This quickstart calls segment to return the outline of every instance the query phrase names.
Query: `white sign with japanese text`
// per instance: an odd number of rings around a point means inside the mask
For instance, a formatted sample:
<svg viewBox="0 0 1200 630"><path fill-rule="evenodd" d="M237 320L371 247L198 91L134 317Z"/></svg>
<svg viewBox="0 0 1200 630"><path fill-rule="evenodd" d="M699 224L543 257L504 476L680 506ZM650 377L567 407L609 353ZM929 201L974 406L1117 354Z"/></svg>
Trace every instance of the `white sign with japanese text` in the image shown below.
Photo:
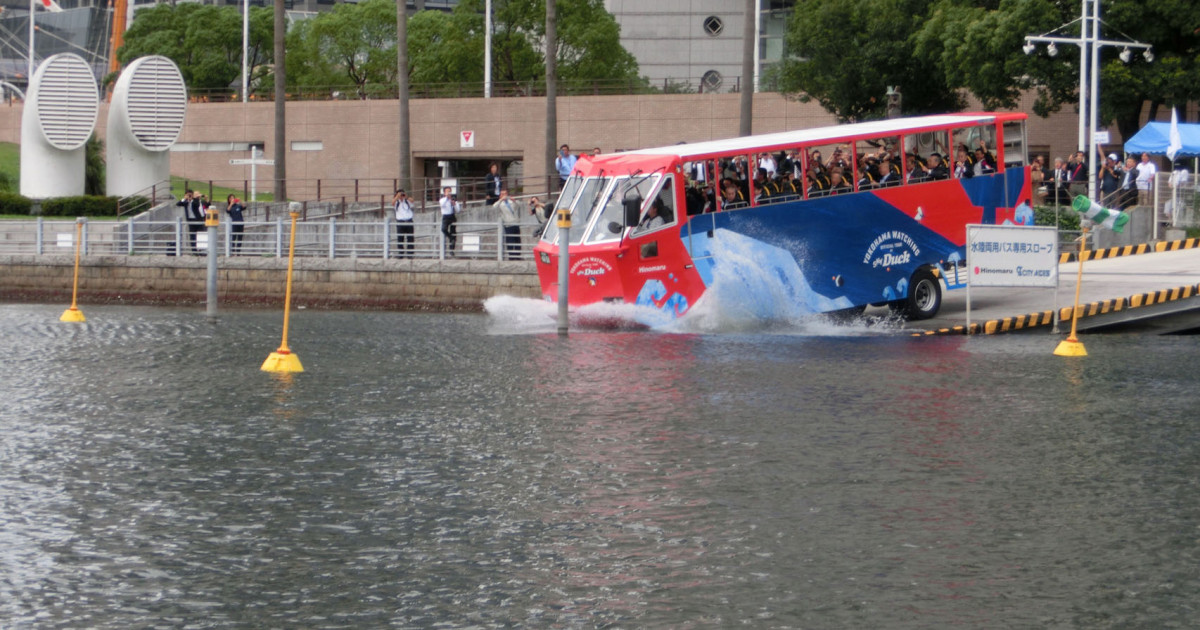
<svg viewBox="0 0 1200 630"><path fill-rule="evenodd" d="M1058 286L1058 237L1056 228L1007 225L967 225L967 260L968 282L971 286L1008 287L1042 287L1053 288Z"/></svg>
<svg viewBox="0 0 1200 630"><path fill-rule="evenodd" d="M473 148L475 145L475 135L473 130L462 130L460 133L460 148Z"/></svg>

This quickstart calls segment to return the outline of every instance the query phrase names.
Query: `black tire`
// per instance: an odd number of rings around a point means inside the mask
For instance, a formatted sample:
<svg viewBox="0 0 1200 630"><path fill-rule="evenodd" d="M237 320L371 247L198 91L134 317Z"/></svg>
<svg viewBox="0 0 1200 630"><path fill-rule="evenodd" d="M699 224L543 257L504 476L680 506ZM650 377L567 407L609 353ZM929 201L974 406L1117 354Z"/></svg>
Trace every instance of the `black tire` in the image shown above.
<svg viewBox="0 0 1200 630"><path fill-rule="evenodd" d="M913 275L910 281L908 295L906 299L892 303L893 309L901 314L909 321L916 321L929 319L935 316L940 309L942 296L940 282L933 272L927 268L919 268Z"/></svg>

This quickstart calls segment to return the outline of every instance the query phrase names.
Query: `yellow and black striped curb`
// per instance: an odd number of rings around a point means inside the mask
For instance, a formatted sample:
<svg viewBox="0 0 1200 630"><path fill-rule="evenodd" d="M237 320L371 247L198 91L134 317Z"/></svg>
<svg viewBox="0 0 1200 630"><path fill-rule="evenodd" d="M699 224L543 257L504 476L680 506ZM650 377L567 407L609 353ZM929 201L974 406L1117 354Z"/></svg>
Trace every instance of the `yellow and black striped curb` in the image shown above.
<svg viewBox="0 0 1200 630"><path fill-rule="evenodd" d="M1083 261L1096 260L1133 255L1190 249L1200 247L1200 238L1189 238L1180 240L1111 247L1104 249L1084 251ZM1060 253L1060 263L1076 262L1079 257L1077 252Z"/></svg>
<svg viewBox="0 0 1200 630"><path fill-rule="evenodd" d="M1078 305L1078 316L1082 318L1117 312L1200 296L1200 285L1189 285L1185 286L1083 304ZM914 337L938 335L973 334L985 334L989 335L1053 325L1053 309L1039 312L970 324L970 326L962 325L912 333ZM1069 322L1072 316L1072 306L1059 309L1059 322Z"/></svg>

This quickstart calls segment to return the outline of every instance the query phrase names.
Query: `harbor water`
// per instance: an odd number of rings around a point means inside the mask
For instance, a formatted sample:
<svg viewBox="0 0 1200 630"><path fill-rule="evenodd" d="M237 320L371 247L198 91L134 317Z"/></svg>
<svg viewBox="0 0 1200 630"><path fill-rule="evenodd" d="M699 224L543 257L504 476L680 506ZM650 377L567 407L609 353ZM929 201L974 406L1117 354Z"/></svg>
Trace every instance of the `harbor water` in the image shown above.
<svg viewBox="0 0 1200 630"><path fill-rule="evenodd" d="M1073 360L1052 355L1058 336L912 338L891 324L802 321L781 325L662 331L580 330L562 339L542 310L510 302L483 314L293 311L288 341L307 371L290 376L262 373L258 367L279 344L280 312L226 309L214 323L199 309L83 306L86 324L57 322L64 305L0 304L0 628L138 628L1192 628L1200 605L1200 425L1196 416L1200 344L1196 337L1083 336L1089 356Z"/></svg>

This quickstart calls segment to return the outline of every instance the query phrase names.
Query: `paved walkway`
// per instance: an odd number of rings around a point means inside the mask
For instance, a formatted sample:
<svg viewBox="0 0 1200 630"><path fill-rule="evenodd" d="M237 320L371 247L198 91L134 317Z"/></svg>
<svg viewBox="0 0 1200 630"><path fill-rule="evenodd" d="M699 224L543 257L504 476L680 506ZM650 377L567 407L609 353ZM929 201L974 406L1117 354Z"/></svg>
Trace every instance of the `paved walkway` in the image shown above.
<svg viewBox="0 0 1200 630"><path fill-rule="evenodd" d="M1200 247L1113 257L1085 261L1080 299L1081 317L1078 325L1081 330L1095 329L1139 323L1158 328L1160 332L1173 332L1200 325ZM992 288L971 289L971 332L989 334L1035 329L1049 333L1056 307L1064 324L1060 330L1068 330L1078 268L1078 262L1064 262L1059 265L1060 289ZM962 334L966 332L966 290L943 292L943 304L938 316L930 320L906 324L917 334Z"/></svg>

